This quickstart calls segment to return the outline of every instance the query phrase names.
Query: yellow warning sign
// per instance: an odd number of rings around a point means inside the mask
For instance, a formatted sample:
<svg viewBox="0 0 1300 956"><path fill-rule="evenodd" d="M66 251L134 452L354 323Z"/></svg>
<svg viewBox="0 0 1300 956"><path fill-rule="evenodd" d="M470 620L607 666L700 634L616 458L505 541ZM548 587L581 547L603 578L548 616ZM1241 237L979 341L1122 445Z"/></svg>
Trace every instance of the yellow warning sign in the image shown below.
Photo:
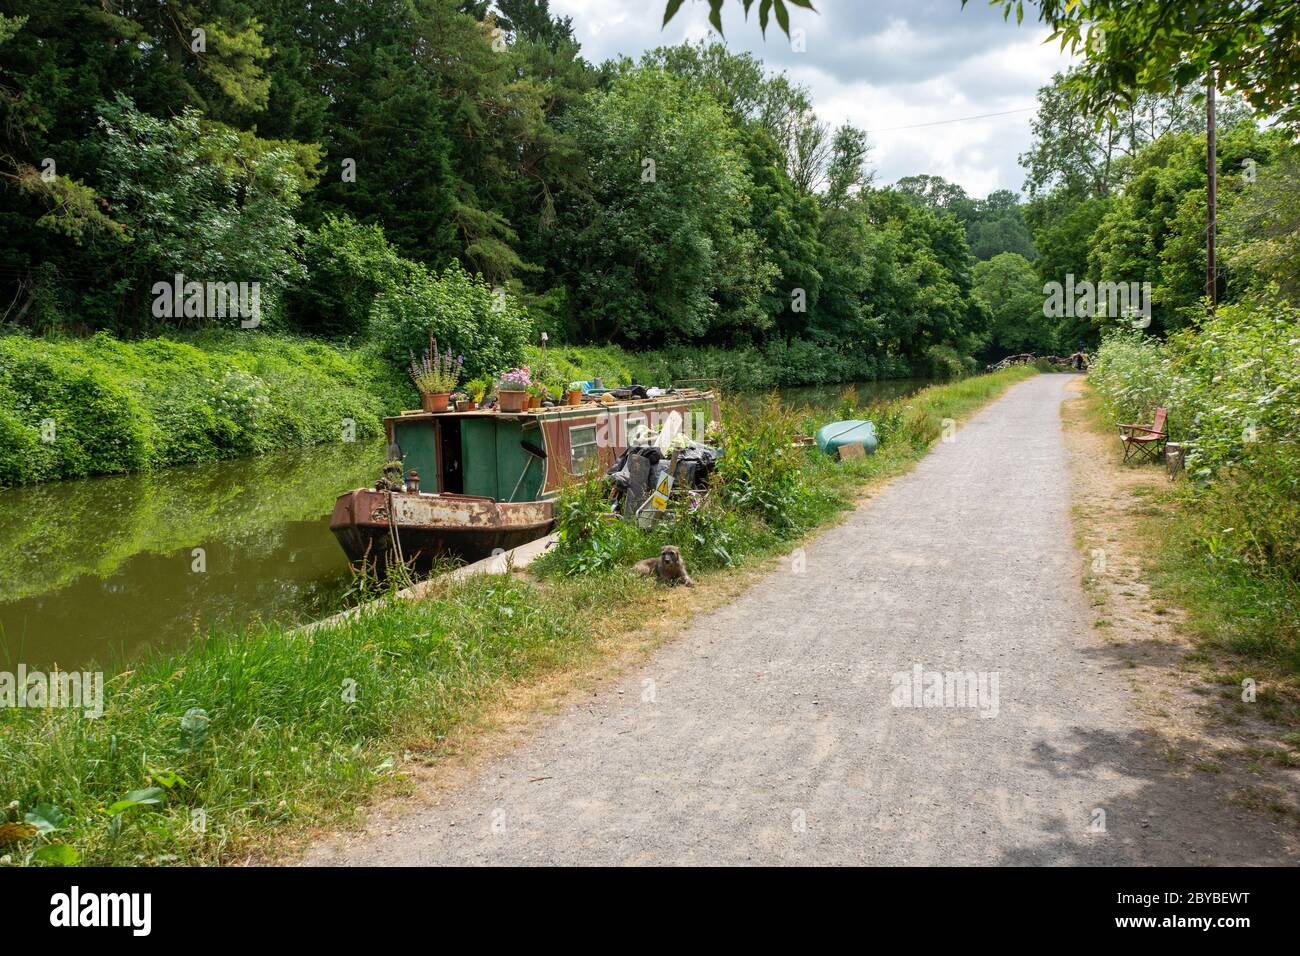
<svg viewBox="0 0 1300 956"><path fill-rule="evenodd" d="M650 501L651 507L660 512L666 511L673 486L673 476L670 474L665 474L652 496Z"/></svg>

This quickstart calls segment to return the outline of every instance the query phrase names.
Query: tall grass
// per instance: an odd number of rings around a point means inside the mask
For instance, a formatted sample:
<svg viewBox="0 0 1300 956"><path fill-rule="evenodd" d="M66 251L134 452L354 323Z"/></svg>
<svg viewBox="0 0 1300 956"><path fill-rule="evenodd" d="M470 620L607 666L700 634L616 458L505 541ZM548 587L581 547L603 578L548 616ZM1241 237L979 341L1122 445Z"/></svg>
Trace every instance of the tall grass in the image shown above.
<svg viewBox="0 0 1300 956"><path fill-rule="evenodd" d="M42 804L57 807L65 823L49 835L0 848L12 863L26 862L43 845L63 840L88 864L215 862L257 849L261 836L288 821L345 815L373 787L400 770L404 752L434 749L455 723L468 719L494 686L573 659L591 642L593 620L610 604L635 597L640 582L562 582L546 589L512 578L476 577L449 585L428 602L395 604L312 632L292 634L278 628L257 628L200 639L178 654L154 658L107 681L104 716L90 720L70 710L0 710L0 795L15 821ZM112 812L112 804L149 787L160 789L161 802Z"/></svg>
<svg viewBox="0 0 1300 956"><path fill-rule="evenodd" d="M10 829L0 859L11 865L52 862L61 851L85 864L225 863L258 851L279 832L299 833L312 824L340 822L402 770L408 754L438 754L451 730L471 721L507 687L550 670L568 668L593 653L596 636L620 631L652 594L653 584L630 573L627 565L669 539L685 544L694 573L705 581L722 567L746 564L786 548L845 509L868 480L901 471L924 454L946 418L960 418L1033 371L1020 368L932 389L872 414L892 424L877 456L841 463L814 451L787 448L785 440L820 423L773 401L729 423L724 437L735 454L721 473L717 505L650 534L591 514L581 495L596 496L589 486L565 497L575 511L563 519L574 537L540 580L483 576L447 582L422 603L390 603L303 633L263 626L210 635L177 652L153 657L109 677L103 716L92 720L70 711L0 708L0 824L34 820L30 831Z"/></svg>

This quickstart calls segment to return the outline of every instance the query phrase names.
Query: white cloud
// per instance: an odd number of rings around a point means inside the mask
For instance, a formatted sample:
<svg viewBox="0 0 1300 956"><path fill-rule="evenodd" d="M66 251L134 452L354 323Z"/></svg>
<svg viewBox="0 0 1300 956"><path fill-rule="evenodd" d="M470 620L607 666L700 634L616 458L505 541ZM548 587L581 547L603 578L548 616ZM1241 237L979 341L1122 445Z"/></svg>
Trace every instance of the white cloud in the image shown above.
<svg viewBox="0 0 1300 956"><path fill-rule="evenodd" d="M963 8L959 0L819 0L817 14L792 8L792 27L806 31L806 52L797 53L773 22L764 41L754 17L744 22L739 0L731 0L723 17L728 46L750 52L809 88L821 119L836 124L847 122L872 131L869 139L878 182L888 183L906 175L926 172L945 176L978 197L998 188L1019 189L1024 179L1016 157L1029 147L1031 111L910 129L900 127L1033 107L1037 90L1071 59L1043 41L1047 33L1039 24L1004 22L1001 14L976 0ZM705 3L687 3L667 27L660 30L664 0L552 0L552 14L570 16L585 56L595 63L622 54L634 57L656 47L709 37Z"/></svg>

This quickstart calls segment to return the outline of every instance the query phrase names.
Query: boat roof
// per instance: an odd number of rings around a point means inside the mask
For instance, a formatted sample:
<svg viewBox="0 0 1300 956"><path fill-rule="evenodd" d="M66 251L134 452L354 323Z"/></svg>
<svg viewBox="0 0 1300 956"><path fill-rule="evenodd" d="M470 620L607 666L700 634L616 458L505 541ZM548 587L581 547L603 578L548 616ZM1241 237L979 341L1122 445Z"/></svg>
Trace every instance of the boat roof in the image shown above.
<svg viewBox="0 0 1300 956"><path fill-rule="evenodd" d="M593 401L585 401L580 405L566 405L528 409L518 412L502 412L497 409L492 409L457 412L452 410L431 413L420 410L403 411L399 415L385 417L384 422L408 422L426 420L444 420L448 418L487 418L526 421L553 416L586 414L613 409L624 411L653 408L658 406L679 404L683 401L711 400L715 397L714 392L706 389L688 388L679 388L653 398L616 400L608 405Z"/></svg>

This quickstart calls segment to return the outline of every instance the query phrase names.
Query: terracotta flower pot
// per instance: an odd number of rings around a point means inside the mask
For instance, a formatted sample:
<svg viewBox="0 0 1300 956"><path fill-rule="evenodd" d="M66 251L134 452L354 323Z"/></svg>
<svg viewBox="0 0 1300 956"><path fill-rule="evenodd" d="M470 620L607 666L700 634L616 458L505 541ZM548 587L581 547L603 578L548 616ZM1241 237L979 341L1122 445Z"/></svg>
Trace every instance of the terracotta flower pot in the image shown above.
<svg viewBox="0 0 1300 956"><path fill-rule="evenodd" d="M582 404L582 392L579 390L571 390L567 392L567 404L574 406Z"/></svg>
<svg viewBox="0 0 1300 956"><path fill-rule="evenodd" d="M528 402L527 407L530 409L540 408L541 400L540 396L534 395L530 395L528 398Z"/></svg>
<svg viewBox="0 0 1300 956"><path fill-rule="evenodd" d="M447 412L449 405L450 392L441 392L441 393L425 394L422 395L422 406L424 411L430 413Z"/></svg>
<svg viewBox="0 0 1300 956"><path fill-rule="evenodd" d="M473 400L463 400L456 403L456 411L461 412L473 411L477 409L477 403Z"/></svg>
<svg viewBox="0 0 1300 956"><path fill-rule="evenodd" d="M522 411L527 403L528 397L527 392L522 390L516 391L498 390L498 397L499 407L502 412L517 412Z"/></svg>

